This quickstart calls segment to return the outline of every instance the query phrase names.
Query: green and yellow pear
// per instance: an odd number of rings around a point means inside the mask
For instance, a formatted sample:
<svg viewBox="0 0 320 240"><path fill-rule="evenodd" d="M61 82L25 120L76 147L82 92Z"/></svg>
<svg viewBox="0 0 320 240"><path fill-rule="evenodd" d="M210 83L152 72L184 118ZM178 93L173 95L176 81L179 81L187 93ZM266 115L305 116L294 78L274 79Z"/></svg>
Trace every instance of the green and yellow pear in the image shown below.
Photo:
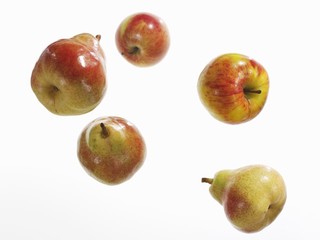
<svg viewBox="0 0 320 240"><path fill-rule="evenodd" d="M282 176L274 169L268 166L262 165L251 165L232 170L222 170L217 172L213 178L202 178L202 181L210 184L209 190L213 198L217 200L224 208L225 213L229 221L239 230L247 233L251 233L260 231L272 223L282 210L285 204L287 195L286 192L286 187Z"/></svg>

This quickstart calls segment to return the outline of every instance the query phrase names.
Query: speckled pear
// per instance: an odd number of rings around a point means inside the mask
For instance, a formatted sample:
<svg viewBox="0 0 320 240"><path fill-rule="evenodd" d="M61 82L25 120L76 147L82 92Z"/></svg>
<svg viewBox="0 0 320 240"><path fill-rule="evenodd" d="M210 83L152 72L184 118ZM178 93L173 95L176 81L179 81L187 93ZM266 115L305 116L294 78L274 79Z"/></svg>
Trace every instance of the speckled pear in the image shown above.
<svg viewBox="0 0 320 240"><path fill-rule="evenodd" d="M286 192L286 187L282 176L274 169L268 166L262 165L251 165L232 170L222 170L216 173L214 178L202 178L202 181L210 184L209 190L213 198L217 200L224 208L225 214L234 227L243 232L251 233L260 231L272 223L282 210L285 204L287 195Z"/></svg>

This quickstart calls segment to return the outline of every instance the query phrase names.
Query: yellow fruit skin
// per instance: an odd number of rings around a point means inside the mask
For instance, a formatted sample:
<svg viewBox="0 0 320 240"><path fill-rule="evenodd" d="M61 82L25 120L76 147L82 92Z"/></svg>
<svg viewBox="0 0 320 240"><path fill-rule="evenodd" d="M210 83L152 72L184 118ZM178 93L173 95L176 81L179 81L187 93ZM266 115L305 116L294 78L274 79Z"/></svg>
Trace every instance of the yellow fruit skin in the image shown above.
<svg viewBox="0 0 320 240"><path fill-rule="evenodd" d="M252 165L233 170L224 170L216 173L209 190L211 194L223 207L227 217L234 227L241 231L249 233L258 232L273 222L282 210L285 204L287 196L285 183L281 175L275 170L270 167L262 165Z"/></svg>

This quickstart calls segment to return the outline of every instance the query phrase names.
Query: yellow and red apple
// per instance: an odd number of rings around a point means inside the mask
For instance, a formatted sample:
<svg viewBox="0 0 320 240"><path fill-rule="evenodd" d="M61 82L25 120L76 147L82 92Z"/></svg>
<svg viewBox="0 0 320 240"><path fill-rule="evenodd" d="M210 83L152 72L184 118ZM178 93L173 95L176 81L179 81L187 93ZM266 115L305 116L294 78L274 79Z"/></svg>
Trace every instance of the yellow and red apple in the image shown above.
<svg viewBox="0 0 320 240"><path fill-rule="evenodd" d="M51 112L58 115L77 115L86 113L94 109L101 101L105 93L107 85L106 76L105 56L100 44L100 35L94 36L87 33L82 33L68 39L61 39L50 44L41 54L33 69L31 79L31 86L33 91L40 102Z"/></svg>
<svg viewBox="0 0 320 240"><path fill-rule="evenodd" d="M122 21L119 26L116 32L116 45L119 51L124 58L129 62L137 66L144 67L153 65L159 62L163 59L167 52L169 48L170 42L169 32L167 27L163 20L157 16L153 14L147 13L137 13L129 16Z"/></svg>
<svg viewBox="0 0 320 240"><path fill-rule="evenodd" d="M130 179L140 168L144 162L146 154L146 145L143 137L136 126L124 118L113 116L101 117L94 120L87 125L81 132L78 142L77 152L79 160L81 164L90 176L99 181L105 184L112 185L116 185L124 182Z"/></svg>
<svg viewBox="0 0 320 240"><path fill-rule="evenodd" d="M214 59L206 65L199 77L197 86L200 99L207 110L217 119L223 122L231 124L237 124L249 121L257 116L261 111L265 105L269 89L269 79L267 71L261 64L245 55L234 53L228 53L220 56Z"/></svg>

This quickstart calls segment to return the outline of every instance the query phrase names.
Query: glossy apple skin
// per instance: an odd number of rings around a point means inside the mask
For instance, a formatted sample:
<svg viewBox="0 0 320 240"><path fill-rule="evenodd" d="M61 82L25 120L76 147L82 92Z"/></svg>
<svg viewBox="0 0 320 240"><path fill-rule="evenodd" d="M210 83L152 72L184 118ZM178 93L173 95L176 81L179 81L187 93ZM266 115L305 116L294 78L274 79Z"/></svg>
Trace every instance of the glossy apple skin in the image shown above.
<svg viewBox="0 0 320 240"><path fill-rule="evenodd" d="M234 227L241 231L248 233L251 233L260 231L269 225L275 220L282 210L286 201L287 195L285 183L281 175L274 169L268 166L262 165L251 165L233 170L223 170L216 173L213 179L209 190L214 199L216 199L224 208L227 217Z"/></svg>
<svg viewBox="0 0 320 240"><path fill-rule="evenodd" d="M105 60L105 55L99 43L100 38L99 34L95 37L87 33L83 33L68 39L61 39L49 45L41 54L33 69L31 79L31 86L33 91L40 102L51 112L58 115L77 115L86 113L94 109L101 101L105 93L107 86Z"/></svg>
<svg viewBox="0 0 320 240"><path fill-rule="evenodd" d="M167 27L163 20L157 16L149 13L137 13L129 16L121 22L116 32L116 45L119 51L124 58L131 63L137 66L144 67L151 66L161 61L167 53L170 45L170 41L169 32Z"/></svg>
<svg viewBox="0 0 320 240"><path fill-rule="evenodd" d="M83 130L79 138L77 152L80 163L91 176L102 183L110 185L116 185L124 182L128 180L140 169L144 162L146 155L146 144L139 130L130 122L123 118L114 116L104 117L96 119L87 125ZM105 136L101 124L105 126L107 133Z"/></svg>
<svg viewBox="0 0 320 240"><path fill-rule="evenodd" d="M264 106L267 99L269 88L269 78L267 72L263 66L256 61L242 54L231 53L222 55L213 60L204 68L199 77L197 86L200 99L203 104L210 114L220 121L231 124L237 124L246 122L254 118L260 113Z"/></svg>

